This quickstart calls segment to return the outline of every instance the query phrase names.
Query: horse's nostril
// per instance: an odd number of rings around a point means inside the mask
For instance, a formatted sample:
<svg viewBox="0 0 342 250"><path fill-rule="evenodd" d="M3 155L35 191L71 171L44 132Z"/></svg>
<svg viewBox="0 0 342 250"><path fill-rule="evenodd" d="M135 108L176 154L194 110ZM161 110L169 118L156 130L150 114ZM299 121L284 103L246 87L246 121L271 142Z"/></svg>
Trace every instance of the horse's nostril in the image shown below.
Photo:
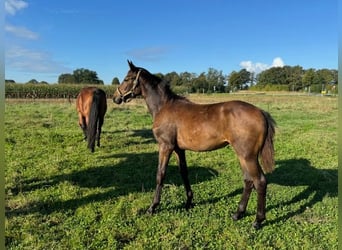
<svg viewBox="0 0 342 250"><path fill-rule="evenodd" d="M117 104L121 104L122 102L122 98L118 97L117 98L113 98L113 102Z"/></svg>

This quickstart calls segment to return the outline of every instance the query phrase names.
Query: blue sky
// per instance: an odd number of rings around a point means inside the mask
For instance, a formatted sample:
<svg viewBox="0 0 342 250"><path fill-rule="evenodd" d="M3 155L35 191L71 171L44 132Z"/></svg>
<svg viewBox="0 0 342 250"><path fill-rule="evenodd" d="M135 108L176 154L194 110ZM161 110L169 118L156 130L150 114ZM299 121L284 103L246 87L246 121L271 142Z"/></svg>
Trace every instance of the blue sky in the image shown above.
<svg viewBox="0 0 342 250"><path fill-rule="evenodd" d="M209 67L222 70L225 75L245 68L257 73L273 66L292 65L301 65L304 69L313 68L322 68L337 69L338 61L338 36L337 1L315 0L203 0L126 0L122 1L104 0L93 1L87 0L67 0L49 1L27 0L5 0L5 78L21 82L26 82L32 79L56 83L60 74L69 73L78 68L86 68L97 72L99 78L109 85L115 76L121 81L128 70L127 59L131 60L138 66L144 67L153 73L188 72L200 74L207 71Z"/></svg>

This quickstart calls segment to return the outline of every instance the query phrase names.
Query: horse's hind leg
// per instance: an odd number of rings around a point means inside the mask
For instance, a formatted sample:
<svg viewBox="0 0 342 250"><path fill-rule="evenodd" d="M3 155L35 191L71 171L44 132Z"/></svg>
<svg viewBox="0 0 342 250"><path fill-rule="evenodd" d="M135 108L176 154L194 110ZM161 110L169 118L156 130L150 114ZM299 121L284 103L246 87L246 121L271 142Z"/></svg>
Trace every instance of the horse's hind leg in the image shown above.
<svg viewBox="0 0 342 250"><path fill-rule="evenodd" d="M239 203L238 208L236 212L233 216L233 220L238 220L242 218L244 216L249 199L251 192L253 188L253 181L249 178L251 177L247 177L245 173L244 180L244 187L242 195Z"/></svg>
<svg viewBox="0 0 342 250"><path fill-rule="evenodd" d="M100 140L101 128L100 124L97 125L97 129L96 136L97 146L100 147Z"/></svg>
<svg viewBox="0 0 342 250"><path fill-rule="evenodd" d="M266 210L265 212L266 202L266 194L267 184L266 179L263 173L261 171L259 178L255 178L253 181L257 194L257 211L256 218L253 224L254 228L259 229L261 228L261 223L265 220L266 216L265 217Z"/></svg>
<svg viewBox="0 0 342 250"><path fill-rule="evenodd" d="M175 150L179 167L179 168L183 181L186 192L187 199L185 207L188 209L192 207L193 206L192 202L193 196L193 192L192 192L188 176L188 172L185 155L185 150L182 150L178 148L175 149Z"/></svg>
<svg viewBox="0 0 342 250"><path fill-rule="evenodd" d="M258 229L261 228L261 223L265 220L266 192L267 182L266 184L266 179L263 173L257 160L257 156L253 159L250 160L240 159L240 163L244 174L244 188L240 202L237 211L233 216L233 219L236 220L242 218L245 212L252 189L255 188L257 193L257 211L256 218L253 224L254 228Z"/></svg>
<svg viewBox="0 0 342 250"><path fill-rule="evenodd" d="M84 135L84 139L87 139L87 129L85 117L81 115L83 114L80 113L78 114L79 118L79 125L82 130Z"/></svg>
<svg viewBox="0 0 342 250"><path fill-rule="evenodd" d="M100 139L102 128L102 124L103 126L104 119L103 117L99 117L98 123L97 125L97 129L96 136L97 146L100 147Z"/></svg>

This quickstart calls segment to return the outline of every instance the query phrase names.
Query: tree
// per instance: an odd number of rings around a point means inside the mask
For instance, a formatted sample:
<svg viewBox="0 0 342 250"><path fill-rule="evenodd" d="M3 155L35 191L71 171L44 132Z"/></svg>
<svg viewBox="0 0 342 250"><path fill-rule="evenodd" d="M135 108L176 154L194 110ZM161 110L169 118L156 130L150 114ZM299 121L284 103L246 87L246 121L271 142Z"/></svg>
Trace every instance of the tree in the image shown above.
<svg viewBox="0 0 342 250"><path fill-rule="evenodd" d="M182 84L186 90L186 92L190 93L192 92L196 92L196 88L195 88L193 83L195 78L197 77L195 73L183 72L179 74L180 80L182 83Z"/></svg>
<svg viewBox="0 0 342 250"><path fill-rule="evenodd" d="M209 68L208 71L206 78L206 79L208 83L208 92L224 92L224 77L222 73L222 71L219 71L213 68Z"/></svg>
<svg viewBox="0 0 342 250"><path fill-rule="evenodd" d="M94 71L87 69L81 68L73 71L73 74L64 74L60 75L58 79L58 83L64 83L71 84L69 83L82 84L104 84L102 80L98 79L97 73Z"/></svg>
<svg viewBox="0 0 342 250"><path fill-rule="evenodd" d="M192 80L197 77L196 76L194 73L185 72L183 72L179 74L180 79L183 85L184 84L191 84Z"/></svg>
<svg viewBox="0 0 342 250"><path fill-rule="evenodd" d="M170 83L170 86L177 86L182 84L181 80L178 74L174 71L173 72L165 74L164 77L165 80Z"/></svg>
<svg viewBox="0 0 342 250"><path fill-rule="evenodd" d="M251 73L245 69L243 69L238 72L234 71L228 76L228 83L230 90L232 90L233 91L247 88L247 82L248 84L251 80Z"/></svg>
<svg viewBox="0 0 342 250"><path fill-rule="evenodd" d="M26 83L28 84L38 84L39 82L35 79L31 79L31 80Z"/></svg>
<svg viewBox="0 0 342 250"><path fill-rule="evenodd" d="M58 83L61 84L71 84L76 83L75 79L73 75L74 74L70 74L66 73L67 74L61 74L58 78Z"/></svg>
<svg viewBox="0 0 342 250"><path fill-rule="evenodd" d="M74 70L73 74L76 81L76 83L87 84L100 84L100 80L99 80L96 72L94 71L82 68L80 69L78 69Z"/></svg>
<svg viewBox="0 0 342 250"><path fill-rule="evenodd" d="M232 71L228 77L228 86L230 91L234 91L239 89L239 76L238 72L234 71Z"/></svg>
<svg viewBox="0 0 342 250"><path fill-rule="evenodd" d="M306 86L310 86L314 83L315 73L315 69L311 68L307 70L306 70L303 75L302 80L302 81L305 87Z"/></svg>
<svg viewBox="0 0 342 250"><path fill-rule="evenodd" d="M240 89L247 89L248 87L247 83L251 82L251 78L252 76L250 72L245 69L243 69L238 72L238 73L240 77Z"/></svg>
<svg viewBox="0 0 342 250"><path fill-rule="evenodd" d="M193 86L194 90L198 92L199 93L203 92L203 93L207 91L208 87L208 83L206 79L206 76L204 72L202 72L198 77L193 80Z"/></svg>
<svg viewBox="0 0 342 250"><path fill-rule="evenodd" d="M316 71L316 84L324 84L324 85L328 84L332 82L337 82L337 71L335 70L323 69L321 69Z"/></svg>
<svg viewBox="0 0 342 250"><path fill-rule="evenodd" d="M296 91L300 90L304 88L302 79L303 77L304 72L302 67L301 66L297 66L291 67L289 66L285 66L284 69L287 69L286 81L287 81L290 90Z"/></svg>
<svg viewBox="0 0 342 250"><path fill-rule="evenodd" d="M120 82L118 78L116 77L114 77L112 81L112 85L120 85Z"/></svg>
<svg viewBox="0 0 342 250"><path fill-rule="evenodd" d="M315 88L317 89L315 90L321 89L322 91L330 88L329 85L333 85L338 83L338 81L337 70L321 69L319 70L317 70L314 79L314 83L316 84Z"/></svg>
<svg viewBox="0 0 342 250"><path fill-rule="evenodd" d="M285 67L273 67L267 70L261 72L258 76L258 84L262 85L273 84L287 84L287 79L286 75L287 75L286 71L289 69Z"/></svg>

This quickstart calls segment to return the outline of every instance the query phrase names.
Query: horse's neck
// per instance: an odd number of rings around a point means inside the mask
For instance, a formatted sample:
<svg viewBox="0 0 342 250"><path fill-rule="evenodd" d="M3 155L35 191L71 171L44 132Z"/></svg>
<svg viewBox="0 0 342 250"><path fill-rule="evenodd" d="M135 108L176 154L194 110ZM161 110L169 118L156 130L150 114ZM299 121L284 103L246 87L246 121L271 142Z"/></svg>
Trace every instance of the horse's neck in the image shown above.
<svg viewBox="0 0 342 250"><path fill-rule="evenodd" d="M158 86L158 87L154 89L150 87L151 88L146 88L146 92L144 97L148 108L153 118L156 116L156 115L166 103L168 100L165 95L164 91Z"/></svg>

